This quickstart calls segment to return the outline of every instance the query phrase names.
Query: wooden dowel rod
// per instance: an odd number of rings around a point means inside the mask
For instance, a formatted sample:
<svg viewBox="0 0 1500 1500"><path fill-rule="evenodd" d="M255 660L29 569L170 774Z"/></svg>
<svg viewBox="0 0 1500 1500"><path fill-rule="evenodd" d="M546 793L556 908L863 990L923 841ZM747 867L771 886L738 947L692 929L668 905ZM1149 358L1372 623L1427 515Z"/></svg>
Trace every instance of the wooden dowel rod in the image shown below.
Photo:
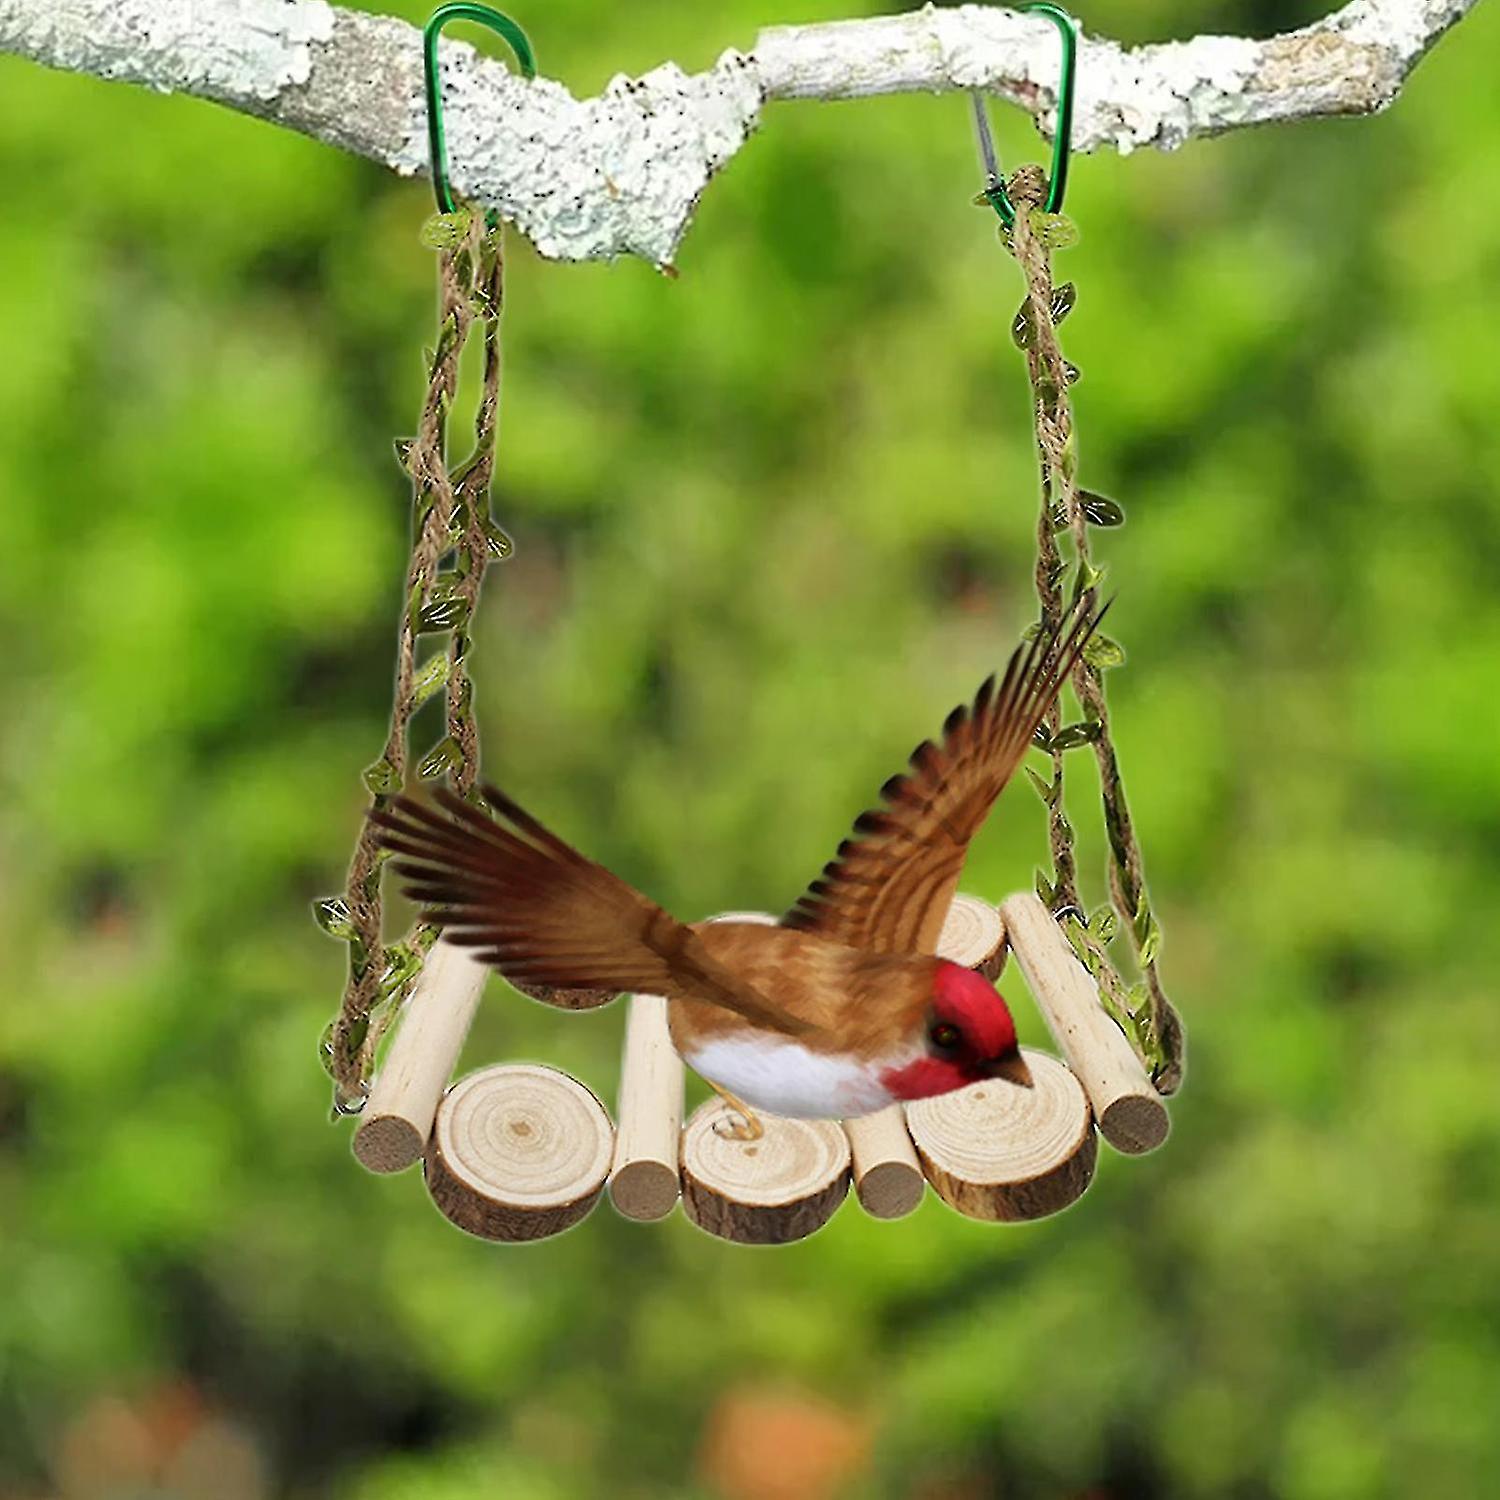
<svg viewBox="0 0 1500 1500"><path fill-rule="evenodd" d="M679 1161L684 1079L684 1066L672 1043L667 1025L667 1001L658 995L636 994L629 1001L617 1111L617 1130L609 1193L618 1212L635 1220L657 1220L671 1212L679 1197Z"/></svg>
<svg viewBox="0 0 1500 1500"><path fill-rule="evenodd" d="M370 1172L387 1173L402 1171L420 1160L431 1134L438 1103L457 1062L490 970L467 951L439 939L430 950L368 1099L352 1141L353 1154Z"/></svg>
<svg viewBox="0 0 1500 1500"><path fill-rule="evenodd" d="M1089 1098L1101 1134L1116 1150L1139 1155L1160 1146L1169 1132L1169 1114L1126 1038L1101 1007L1096 983L1080 962L1057 922L1033 893L1012 895L1000 906L1012 950L1051 1032Z"/></svg>
<svg viewBox="0 0 1500 1500"><path fill-rule="evenodd" d="M925 1190L925 1178L908 1130L902 1106L898 1103L870 1115L844 1120L843 1125L849 1144L855 1191L862 1206L874 1217L888 1219L900 1218L913 1211L920 1203Z"/></svg>

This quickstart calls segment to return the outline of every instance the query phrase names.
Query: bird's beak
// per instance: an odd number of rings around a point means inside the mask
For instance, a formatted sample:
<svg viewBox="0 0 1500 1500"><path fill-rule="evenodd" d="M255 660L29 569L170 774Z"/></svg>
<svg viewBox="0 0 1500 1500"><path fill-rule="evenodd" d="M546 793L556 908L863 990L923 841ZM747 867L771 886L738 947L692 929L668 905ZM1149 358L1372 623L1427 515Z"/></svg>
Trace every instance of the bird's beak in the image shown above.
<svg viewBox="0 0 1500 1500"><path fill-rule="evenodd" d="M1019 1050L1010 1055L992 1060L989 1065L989 1071L992 1076L1001 1078L1023 1087L1029 1088L1033 1087L1033 1078L1029 1068Z"/></svg>

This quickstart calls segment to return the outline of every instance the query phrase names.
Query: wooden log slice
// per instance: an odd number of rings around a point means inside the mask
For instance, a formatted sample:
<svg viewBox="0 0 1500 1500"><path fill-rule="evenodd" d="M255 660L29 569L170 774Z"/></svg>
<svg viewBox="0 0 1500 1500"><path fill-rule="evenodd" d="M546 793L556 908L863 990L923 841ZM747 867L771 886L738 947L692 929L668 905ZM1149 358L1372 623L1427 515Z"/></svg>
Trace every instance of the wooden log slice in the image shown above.
<svg viewBox="0 0 1500 1500"><path fill-rule="evenodd" d="M992 982L997 980L1004 965L1006 953L1006 931L1000 914L995 906L976 897L960 893L953 898L938 941L937 952L943 958L977 971Z"/></svg>
<svg viewBox="0 0 1500 1500"><path fill-rule="evenodd" d="M602 1104L589 1089L563 1072L535 1064L496 1065L468 1074L449 1089L439 1107L425 1165L426 1183L435 1204L457 1227L489 1240L516 1241L542 1238L572 1226L586 1216L598 1200L610 1166L614 1129Z"/></svg>
<svg viewBox="0 0 1500 1500"><path fill-rule="evenodd" d="M850 1183L850 1154L846 1137L837 1123L825 1120L800 1120L757 1112L765 1130L757 1141L738 1141L719 1132L740 1117L719 1099L712 1099L699 1108L684 1127L681 1144L682 1202L687 1216L703 1230L725 1239L748 1244L783 1244L806 1237L821 1227L843 1201Z"/></svg>
<svg viewBox="0 0 1500 1500"><path fill-rule="evenodd" d="M508 980L512 987L528 997L554 1008L572 1011L590 1010L601 1007L617 999L620 991L604 989L571 989L525 983L513 980Z"/></svg>
<svg viewBox="0 0 1500 1500"><path fill-rule="evenodd" d="M1034 1083L1030 1090L997 1078L906 1106L906 1122L929 1181L945 1202L970 1217L998 1221L1032 1220L1054 1213L1073 1203L1089 1185L1095 1167L1096 1143L1092 1115L1082 1086L1065 1064L1044 1053L1023 1049Z"/></svg>

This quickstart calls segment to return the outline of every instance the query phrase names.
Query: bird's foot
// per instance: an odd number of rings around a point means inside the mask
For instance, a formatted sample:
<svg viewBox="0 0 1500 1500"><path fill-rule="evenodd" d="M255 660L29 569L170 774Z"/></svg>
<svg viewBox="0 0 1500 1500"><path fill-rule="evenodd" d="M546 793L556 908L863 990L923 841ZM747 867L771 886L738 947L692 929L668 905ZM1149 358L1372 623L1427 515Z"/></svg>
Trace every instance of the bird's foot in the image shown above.
<svg viewBox="0 0 1500 1500"><path fill-rule="evenodd" d="M745 1142L758 1141L764 1134L764 1127L756 1114L737 1097L716 1085L711 1085L728 1106L728 1111L717 1118L713 1124L714 1133L722 1138Z"/></svg>

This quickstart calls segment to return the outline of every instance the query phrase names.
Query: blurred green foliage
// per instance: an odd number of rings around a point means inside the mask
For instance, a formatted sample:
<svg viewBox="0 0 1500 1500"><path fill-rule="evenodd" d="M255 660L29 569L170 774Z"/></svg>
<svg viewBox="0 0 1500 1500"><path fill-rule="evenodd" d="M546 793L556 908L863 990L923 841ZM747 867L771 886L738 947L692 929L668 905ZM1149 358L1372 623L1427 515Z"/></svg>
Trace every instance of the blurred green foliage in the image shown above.
<svg viewBox="0 0 1500 1500"><path fill-rule="evenodd" d="M1067 206L1085 234L1060 267L1080 288L1065 344L1077 364L1083 481L1123 501L1129 524L1100 536L1130 664L1110 677L1116 724L1192 1061L1168 1148L1140 1162L1106 1155L1091 1193L1057 1221L1010 1229L965 1222L936 1201L894 1226L846 1209L806 1244L760 1252L598 1211L581 1229L531 1248L470 1242L435 1215L414 1178L367 1178L331 1125L315 1043L340 991L342 952L309 921L308 901L339 886L386 708L408 503L390 444L415 418L432 315L427 189L251 119L0 58L0 620L5 628L0 875L8 995L0 1024L0 1495L556 1499L734 1494L704 1435L745 1390L831 1403L871 1437L853 1496L1482 1496L1500 1472L1500 1128L1495 1107L1500 1028L1489 912L1500 870L1500 199L1481 184L1500 143L1500 10L1483 5L1425 62L1388 116L1241 133L1174 154L1078 160ZM1002 657L1030 615L1034 477L1021 362L1008 337L1020 281L981 210L964 99L780 105L706 198L672 283L640 265L555 267L512 240L498 516L517 542L487 587L477 659L487 770L566 834L684 915L789 903L904 753ZM583 92L669 56L697 68L763 24L851 13L836 0L688 7L563 0L523 19L546 71ZM467 1059L541 1058L613 1094L623 1009L567 1017L524 1003L496 982ZM1086 25L1129 40L1297 24L1313 7L1101 0ZM965 883L992 898L1026 886L1044 853L1042 810L1025 789L1005 798ZM1097 817L1078 796L1085 871L1103 869ZM1041 152L1015 116L1000 120L1005 160Z"/></svg>

